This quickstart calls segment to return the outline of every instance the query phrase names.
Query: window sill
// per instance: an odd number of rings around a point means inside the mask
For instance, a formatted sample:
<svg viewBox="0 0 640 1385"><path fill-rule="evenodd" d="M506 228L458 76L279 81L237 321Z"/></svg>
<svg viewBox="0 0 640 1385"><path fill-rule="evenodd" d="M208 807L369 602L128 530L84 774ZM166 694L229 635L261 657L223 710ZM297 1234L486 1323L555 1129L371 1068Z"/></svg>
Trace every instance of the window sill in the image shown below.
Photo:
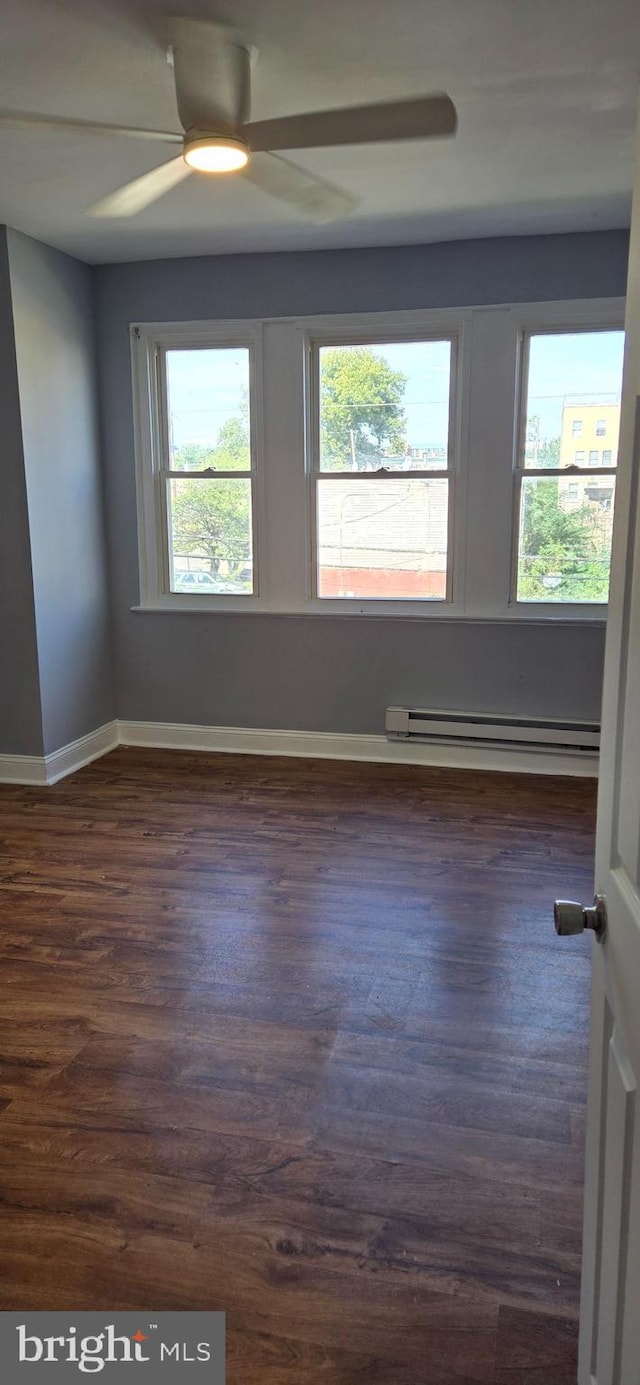
<svg viewBox="0 0 640 1385"><path fill-rule="evenodd" d="M350 619L407 620L421 622L436 620L465 624L562 626L585 627L604 627L607 617L606 607L600 612L590 608L585 614L572 608L566 611L512 608L491 614L471 612L453 608L447 603L429 604L428 609L400 608L392 603L386 608L383 603L357 604L309 604L296 608L290 606L278 608L238 598L239 604L234 604L234 598L230 598L228 603L211 603L205 598L176 602L164 600L150 601L129 607L133 614L163 614L249 616L264 616L292 618Z"/></svg>

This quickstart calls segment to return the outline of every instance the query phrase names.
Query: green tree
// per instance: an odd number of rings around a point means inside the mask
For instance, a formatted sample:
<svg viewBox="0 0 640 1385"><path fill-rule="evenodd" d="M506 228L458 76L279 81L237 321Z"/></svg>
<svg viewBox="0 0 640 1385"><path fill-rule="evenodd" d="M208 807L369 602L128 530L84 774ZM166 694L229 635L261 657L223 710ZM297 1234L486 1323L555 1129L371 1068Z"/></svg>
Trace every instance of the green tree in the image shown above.
<svg viewBox="0 0 640 1385"><path fill-rule="evenodd" d="M249 426L248 421L241 418L231 418L221 428L212 464L217 470L241 470L250 468L250 449Z"/></svg>
<svg viewBox="0 0 640 1385"><path fill-rule="evenodd" d="M560 437L550 439L546 439L540 443L538 455L538 466L541 468L547 468L551 469L560 467Z"/></svg>
<svg viewBox="0 0 640 1385"><path fill-rule="evenodd" d="M393 369L383 357L367 346L326 348L321 355L320 389L321 399L321 441L323 466L333 470L347 470L355 467L359 470L373 469L382 464L385 454L404 454L406 438L406 421L402 405L407 377L400 371Z"/></svg>
<svg viewBox="0 0 640 1385"><path fill-rule="evenodd" d="M221 565L225 564L224 575L237 582L251 557L250 482L239 478L192 480L175 480L172 489L171 519L174 553L182 555L206 558L212 575L220 575ZM250 466L249 418L235 417L226 421L220 430L215 448L190 442L173 454L173 470L184 471L210 470L220 472L246 469Z"/></svg>
<svg viewBox="0 0 640 1385"><path fill-rule="evenodd" d="M608 533L603 513L591 504L584 504L572 511L564 511L559 502L558 477L529 484L523 492L523 505L518 582L518 598L525 600L570 601L606 601L608 593L609 571Z"/></svg>
<svg viewBox="0 0 640 1385"><path fill-rule="evenodd" d="M188 471L203 469L210 465L213 454L213 449L196 443L189 443L172 452L171 465L173 470Z"/></svg>

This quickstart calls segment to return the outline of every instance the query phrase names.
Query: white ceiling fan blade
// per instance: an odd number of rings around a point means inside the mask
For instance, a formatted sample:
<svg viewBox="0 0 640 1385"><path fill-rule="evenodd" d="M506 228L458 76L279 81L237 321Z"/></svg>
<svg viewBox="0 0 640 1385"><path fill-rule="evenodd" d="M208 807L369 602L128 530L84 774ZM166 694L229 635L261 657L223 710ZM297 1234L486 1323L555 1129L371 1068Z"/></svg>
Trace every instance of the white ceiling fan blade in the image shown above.
<svg viewBox="0 0 640 1385"><path fill-rule="evenodd" d="M263 154L252 160L240 175L273 197L286 202L315 221L324 222L344 217L355 208L358 200L335 186L278 156Z"/></svg>
<svg viewBox="0 0 640 1385"><path fill-rule="evenodd" d="M168 192L192 172L181 156L161 165L101 199L86 210L90 216L97 217L128 217L136 214Z"/></svg>
<svg viewBox="0 0 640 1385"><path fill-rule="evenodd" d="M183 134L92 122L76 119L23 112L2 110L0 114L0 126L19 128L51 128L68 129L86 133L105 135L115 135L158 142L183 144Z"/></svg>
<svg viewBox="0 0 640 1385"><path fill-rule="evenodd" d="M167 30L171 48L179 116L185 130L198 129L221 135L237 133L249 116L250 105L251 51L238 42L232 30L223 24L177 16L169 21Z"/></svg>
<svg viewBox="0 0 640 1385"><path fill-rule="evenodd" d="M243 130L252 151L308 148L402 140L453 135L457 127L457 113L448 95L439 93L415 99L318 112L249 123Z"/></svg>

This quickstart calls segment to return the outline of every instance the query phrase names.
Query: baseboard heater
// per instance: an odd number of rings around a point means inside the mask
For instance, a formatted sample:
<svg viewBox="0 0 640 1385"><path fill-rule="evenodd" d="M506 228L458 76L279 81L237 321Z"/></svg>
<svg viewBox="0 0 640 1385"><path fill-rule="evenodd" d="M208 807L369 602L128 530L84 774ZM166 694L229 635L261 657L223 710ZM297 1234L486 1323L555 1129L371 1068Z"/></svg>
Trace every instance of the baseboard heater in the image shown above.
<svg viewBox="0 0 640 1385"><path fill-rule="evenodd" d="M385 726L387 739L394 740L459 744L473 744L483 747L515 747L548 752L571 752L575 754L596 755L599 749L600 727L598 723L577 721L504 716L481 713L453 712L441 710L388 707L386 711Z"/></svg>

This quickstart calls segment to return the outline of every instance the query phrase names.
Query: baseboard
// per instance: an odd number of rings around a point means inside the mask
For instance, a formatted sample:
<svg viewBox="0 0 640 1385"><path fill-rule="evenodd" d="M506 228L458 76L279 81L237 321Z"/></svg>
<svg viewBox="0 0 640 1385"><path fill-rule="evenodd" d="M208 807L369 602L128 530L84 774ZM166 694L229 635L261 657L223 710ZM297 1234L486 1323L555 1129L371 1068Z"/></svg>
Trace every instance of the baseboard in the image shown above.
<svg viewBox="0 0 640 1385"><path fill-rule="evenodd" d="M43 757L11 755L0 755L0 783L40 786L50 786L115 748L119 742L118 722L112 721Z"/></svg>
<svg viewBox="0 0 640 1385"><path fill-rule="evenodd" d="M120 745L205 752L320 758L564 776L598 777L598 755L502 747L490 748L439 743L429 744L387 740L384 736L249 728L215 727L155 722L113 721L44 757L9 755L0 756L0 783L40 786L52 785Z"/></svg>
<svg viewBox="0 0 640 1385"><path fill-rule="evenodd" d="M44 759L46 774L46 783L50 785L85 766L115 748L119 743L118 723L114 720L47 755Z"/></svg>
<svg viewBox="0 0 640 1385"><path fill-rule="evenodd" d="M153 722L119 721L119 742L123 745L208 752L301 757L381 762L554 775L597 777L598 755L499 747L493 748L447 744L429 744L387 740L385 736L201 726Z"/></svg>
<svg viewBox="0 0 640 1385"><path fill-rule="evenodd" d="M0 756L0 783L22 785L45 786L47 782L44 757L5 754Z"/></svg>

